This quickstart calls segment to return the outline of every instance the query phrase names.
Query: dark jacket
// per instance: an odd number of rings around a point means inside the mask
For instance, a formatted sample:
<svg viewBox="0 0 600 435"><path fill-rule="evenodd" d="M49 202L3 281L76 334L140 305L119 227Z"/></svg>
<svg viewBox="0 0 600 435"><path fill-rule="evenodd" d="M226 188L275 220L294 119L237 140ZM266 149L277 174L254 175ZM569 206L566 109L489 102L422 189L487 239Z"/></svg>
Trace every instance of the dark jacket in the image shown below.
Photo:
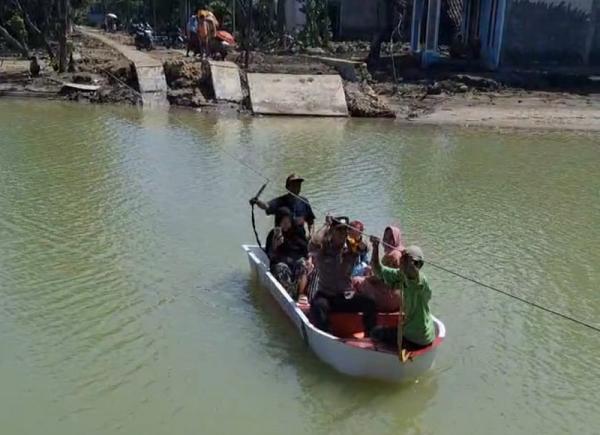
<svg viewBox="0 0 600 435"><path fill-rule="evenodd" d="M306 258L308 255L308 242L304 234L303 228L294 226L293 228L286 232L282 233L284 241L276 250L273 246L275 231L273 228L267 236L265 249L272 265L281 262L289 264L302 258Z"/></svg>

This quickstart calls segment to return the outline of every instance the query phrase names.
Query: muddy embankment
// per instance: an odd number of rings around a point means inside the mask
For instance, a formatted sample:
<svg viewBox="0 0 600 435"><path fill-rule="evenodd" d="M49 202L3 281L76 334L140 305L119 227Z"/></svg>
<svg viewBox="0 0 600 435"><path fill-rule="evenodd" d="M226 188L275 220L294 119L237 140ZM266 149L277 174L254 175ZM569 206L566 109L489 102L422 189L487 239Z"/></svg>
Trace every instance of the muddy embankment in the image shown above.
<svg viewBox="0 0 600 435"><path fill-rule="evenodd" d="M217 104L214 98L208 65L195 59L178 56L167 55L163 57L165 74L169 88L168 98L171 104L175 105L195 108L208 107L222 107L224 104ZM231 57L240 67L241 80L244 99L237 108L242 111L250 111L246 73L308 74L316 75L341 73L338 69L306 56L275 56L255 52L251 55L247 70L241 55ZM350 116L367 117L395 117L394 111L382 101L368 83L368 76L352 82L347 80L343 81ZM229 103L229 109L237 106ZM160 55L157 51L153 55Z"/></svg>
<svg viewBox="0 0 600 435"><path fill-rule="evenodd" d="M344 80L344 88L350 115L362 117L393 117L419 123L471 125L532 128L570 129L600 131L600 79L584 74L549 73L542 71L488 72L462 66L440 66L425 70L421 69L415 59L403 52L396 56L383 56L380 62L370 65L368 70L362 60L366 58L366 45L341 44L326 52L283 54L252 52L246 71L243 56L234 53L229 58L240 66L242 87L246 96L241 104L218 103L214 100L209 69L198 59L185 57L182 50L157 49L148 53L163 63L169 89L168 98L172 105L184 107L246 111L250 109L245 72L301 74L340 74ZM73 38L74 54L70 72L58 74L50 67L42 52L35 53L41 58L42 72L38 77L31 77L27 61L5 61L0 67L0 95L33 96L102 103L140 104L136 74L129 61L114 50L95 40L76 34ZM92 89L80 90L64 87L63 82L91 85ZM120 43L134 45L131 36L118 34L110 36L118 39ZM347 59L351 65L342 63Z"/></svg>
<svg viewBox="0 0 600 435"><path fill-rule="evenodd" d="M137 88L137 78L135 72L128 61L118 52L94 40L75 33L72 38L73 44L73 55L67 72L59 73L53 68L50 61L45 52L38 51L33 53L38 57L41 69L39 74L31 74L30 69L30 62L26 60L13 60L14 68L8 68L0 66L0 95L23 97L38 97L79 101L85 101L93 103L115 103L142 104ZM89 86L84 90L65 86L65 82Z"/></svg>
<svg viewBox="0 0 600 435"><path fill-rule="evenodd" d="M3 83L0 92L9 95L47 97L94 103L114 103L141 104L135 69L119 52L92 38L76 33L73 37L74 54L69 73L58 74L49 65L49 61L41 51L37 53L43 70L37 78L30 75L27 61L21 62L18 70L3 74ZM242 89L245 96L241 104L217 103L214 98L208 65L196 58L185 57L181 51L158 49L148 53L163 63L168 87L168 99L171 105L193 108L251 111L245 72L260 72L292 74L339 74L338 69L305 55L269 55L256 52L252 53L247 71L243 66L243 57L236 53L230 58L240 66ZM369 117L394 117L395 113L377 94L370 85L368 73L365 67L352 81L344 80L344 86L349 112L352 116ZM123 44L134 45L130 35L109 35ZM85 85L88 89L80 89L70 86L64 86L64 82Z"/></svg>
<svg viewBox="0 0 600 435"><path fill-rule="evenodd" d="M377 117L392 118L396 116L394 111L375 91L371 85L373 82L364 62L350 62L346 63L326 61L324 56L298 54L294 55L277 55L254 52L251 56L247 71L248 73L309 74L317 75L322 74L338 74L342 77L349 114L354 117ZM238 64L242 65L241 55Z"/></svg>

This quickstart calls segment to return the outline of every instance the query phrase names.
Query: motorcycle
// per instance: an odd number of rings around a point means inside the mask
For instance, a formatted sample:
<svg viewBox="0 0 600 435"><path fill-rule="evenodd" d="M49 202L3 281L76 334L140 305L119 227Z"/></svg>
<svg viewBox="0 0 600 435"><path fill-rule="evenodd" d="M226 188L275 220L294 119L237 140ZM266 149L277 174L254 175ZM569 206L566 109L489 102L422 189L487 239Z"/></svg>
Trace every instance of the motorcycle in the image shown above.
<svg viewBox="0 0 600 435"><path fill-rule="evenodd" d="M154 49L154 39L153 30L149 24L144 25L142 24L137 26L134 39L135 45L138 50L145 49L149 51Z"/></svg>
<svg viewBox="0 0 600 435"><path fill-rule="evenodd" d="M173 49L180 49L185 47L185 39L182 30L179 28L174 29L168 33L167 40L165 46L167 49L175 48Z"/></svg>

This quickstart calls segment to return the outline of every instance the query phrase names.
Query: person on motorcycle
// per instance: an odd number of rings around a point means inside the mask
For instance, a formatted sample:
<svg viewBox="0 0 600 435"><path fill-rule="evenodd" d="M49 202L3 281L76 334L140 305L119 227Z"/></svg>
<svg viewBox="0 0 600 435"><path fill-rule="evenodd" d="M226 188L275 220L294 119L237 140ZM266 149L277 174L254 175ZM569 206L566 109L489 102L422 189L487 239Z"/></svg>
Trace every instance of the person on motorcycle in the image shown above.
<svg viewBox="0 0 600 435"><path fill-rule="evenodd" d="M137 49L140 50L144 48L151 51L154 47L154 37L152 27L147 23L143 24L140 24L137 29L135 34L134 41Z"/></svg>

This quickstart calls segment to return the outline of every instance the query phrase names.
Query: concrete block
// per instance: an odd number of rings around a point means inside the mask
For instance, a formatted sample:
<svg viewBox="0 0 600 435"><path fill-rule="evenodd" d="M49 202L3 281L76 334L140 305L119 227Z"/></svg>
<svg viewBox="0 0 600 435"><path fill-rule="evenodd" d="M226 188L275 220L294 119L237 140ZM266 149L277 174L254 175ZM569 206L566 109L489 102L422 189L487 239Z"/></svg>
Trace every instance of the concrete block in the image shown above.
<svg viewBox="0 0 600 435"><path fill-rule="evenodd" d="M366 63L362 62L344 59L321 56L305 56L306 59L311 60L315 60L332 67L335 68L344 80L352 82L358 82L371 79L368 71Z"/></svg>
<svg viewBox="0 0 600 435"><path fill-rule="evenodd" d="M253 113L259 114L299 115L322 116L349 116L342 82L339 75L304 75L282 74L262 74L254 73L248 75L248 82Z"/></svg>
<svg viewBox="0 0 600 435"><path fill-rule="evenodd" d="M216 100L223 101L229 101L238 103L242 101L243 97L239 71L238 67L235 63L226 61L209 61L212 83Z"/></svg>
<svg viewBox="0 0 600 435"><path fill-rule="evenodd" d="M162 92L166 93L167 89L167 85L162 65L157 66L145 66L136 68L139 86L142 93L153 92Z"/></svg>
<svg viewBox="0 0 600 435"><path fill-rule="evenodd" d="M112 39L96 30L85 27L77 27L78 31L107 45L118 51L126 58L133 63L136 70L141 97L144 105L153 106L167 106L168 102L166 97L167 93L167 85L162 63L148 54L137 50L133 47L122 44Z"/></svg>

